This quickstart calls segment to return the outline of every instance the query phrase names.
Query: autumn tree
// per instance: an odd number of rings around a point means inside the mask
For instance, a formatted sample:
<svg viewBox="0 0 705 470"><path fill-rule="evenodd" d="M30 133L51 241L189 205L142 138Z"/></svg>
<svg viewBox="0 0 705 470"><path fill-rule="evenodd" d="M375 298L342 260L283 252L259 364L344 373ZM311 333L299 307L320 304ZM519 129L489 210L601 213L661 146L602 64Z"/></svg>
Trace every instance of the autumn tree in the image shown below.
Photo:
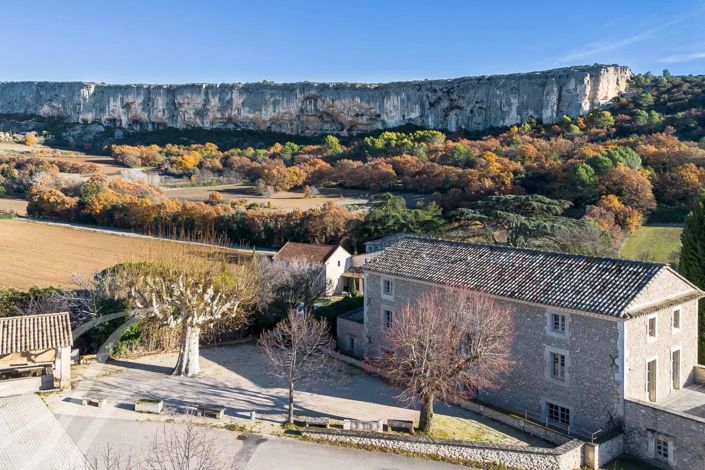
<svg viewBox="0 0 705 470"><path fill-rule="evenodd" d="M36 145L37 141L37 138L35 134L29 132L25 134L24 139L24 144L27 146L32 146Z"/></svg>
<svg viewBox="0 0 705 470"><path fill-rule="evenodd" d="M382 341L385 347L379 357L370 361L379 369L381 374L402 390L398 397L406 405L420 405L419 429L423 432L430 432L432 423L434 401L446 402L470 399L481 389L494 387L510 365L509 354L513 330L511 306L483 294L463 289L446 289L436 288L420 295L417 300L408 302L395 315L391 327L385 331Z"/></svg>
<svg viewBox="0 0 705 470"><path fill-rule="evenodd" d="M331 363L327 352L333 349L334 343L325 319L316 319L312 313L305 312L301 314L291 309L285 319L281 321L271 330L264 332L258 340L258 344L271 366L271 374L286 380L288 387L288 423L293 424L294 420L294 391L296 387L315 379L319 379L325 375Z"/></svg>
<svg viewBox="0 0 705 470"><path fill-rule="evenodd" d="M695 210L691 212L686 219L681 237L682 249L679 264L679 272L701 289L705 289L705 199L703 199ZM705 362L705 302L701 301L699 307L699 363Z"/></svg>
<svg viewBox="0 0 705 470"><path fill-rule="evenodd" d="M231 327L246 323L248 307L255 297L258 283L256 273L251 262L231 263L225 251L217 249L206 249L193 254L186 245L170 243L143 262L133 262L116 266L110 271L109 290L114 297L128 300L133 308L141 310L167 327L180 329L181 338L178 360L172 374L190 377L200 374L199 341L202 327L215 325L228 319Z"/></svg>

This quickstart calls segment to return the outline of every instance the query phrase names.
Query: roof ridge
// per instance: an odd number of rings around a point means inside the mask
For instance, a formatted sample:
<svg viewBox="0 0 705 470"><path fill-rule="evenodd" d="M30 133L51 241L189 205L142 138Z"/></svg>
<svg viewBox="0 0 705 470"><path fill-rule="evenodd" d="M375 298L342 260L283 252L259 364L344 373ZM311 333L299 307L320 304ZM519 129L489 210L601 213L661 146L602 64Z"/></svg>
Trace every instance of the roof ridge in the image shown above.
<svg viewBox="0 0 705 470"><path fill-rule="evenodd" d="M52 312L50 313L29 314L27 315L14 315L10 316L0 317L0 321L6 320L17 319L24 318L22 319L37 317L42 317L57 316L64 315L68 316L70 312Z"/></svg>
<svg viewBox="0 0 705 470"><path fill-rule="evenodd" d="M509 251L521 251L545 254L549 254L579 259L600 260L616 261L630 264L660 267L668 267L669 263L663 263L623 258L618 258L570 253L544 249L527 247L517 247L509 245L486 243L466 242L458 240L452 240L435 237L423 237L410 234L410 235L396 243L399 244L412 240L416 240L424 242L439 242L464 246L476 246Z"/></svg>

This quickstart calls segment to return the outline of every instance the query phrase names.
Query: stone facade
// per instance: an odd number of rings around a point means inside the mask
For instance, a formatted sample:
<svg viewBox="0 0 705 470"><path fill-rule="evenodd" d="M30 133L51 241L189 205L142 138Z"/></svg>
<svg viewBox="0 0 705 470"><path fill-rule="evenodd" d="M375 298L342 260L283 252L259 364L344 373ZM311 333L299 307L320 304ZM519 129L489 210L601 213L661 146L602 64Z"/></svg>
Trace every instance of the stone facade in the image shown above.
<svg viewBox="0 0 705 470"><path fill-rule="evenodd" d="M499 445L488 443L438 440L425 437L393 435L380 433L314 429L304 429L301 434L308 438L320 441L336 442L383 449L387 449L445 458L450 460L471 463L486 463L503 465L510 468L540 470L574 470L581 467L583 442L573 440L553 449L523 446Z"/></svg>
<svg viewBox="0 0 705 470"><path fill-rule="evenodd" d="M656 399L657 403L685 385L695 381L694 368L697 363L697 340L698 316L697 299L681 304L676 304L638 317L625 322L625 364L626 378L624 397L632 399L649 401L648 392L646 388L647 361L656 360ZM672 381L672 355L674 350L680 350L680 379L676 388ZM656 318L656 338L649 337L648 329L649 319ZM680 311L680 328L672 328L674 311Z"/></svg>
<svg viewBox="0 0 705 470"><path fill-rule="evenodd" d="M59 118L68 122L134 130L152 130L170 127L176 128L235 129L262 130L295 134L317 134L328 133L351 134L409 125L453 131L468 130L473 131L522 123L532 116L546 123L555 122L564 115L576 117L624 92L632 72L626 67L611 65L593 65L519 74L375 84L337 83L302 83L280 84L268 82L243 84L124 85L78 82L0 82L0 114Z"/></svg>
<svg viewBox="0 0 705 470"><path fill-rule="evenodd" d="M560 311L525 303L511 302L514 308L513 319L516 334L512 344L514 363L505 379L498 383L497 389L482 391L479 397L482 401L535 418L545 420L547 416L547 403L554 403L570 409L572 430L586 434L618 425L621 414L621 378L612 359L618 357L619 321L613 317L580 314L560 310L567 318L566 336L551 334L548 327L550 313ZM431 285L370 273L366 273L365 337L370 339L366 354L377 355L380 347L384 347L385 311L397 312L404 304L413 300ZM563 352L567 359L566 381L561 381L550 378L548 367L548 351ZM383 279L390 279L393 284L393 296L382 296ZM600 338L600 346L595 348L595 338Z"/></svg>
<svg viewBox="0 0 705 470"><path fill-rule="evenodd" d="M705 419L663 408L654 404L636 400L625 400L625 451L646 461L659 466L685 470L702 469L705 463ZM668 459L656 460L654 449L654 440L658 437L671 441L672 449Z"/></svg>
<svg viewBox="0 0 705 470"><path fill-rule="evenodd" d="M349 356L356 357L361 357L364 353L364 346L363 325L361 322L339 316L336 321L336 340L339 351Z"/></svg>

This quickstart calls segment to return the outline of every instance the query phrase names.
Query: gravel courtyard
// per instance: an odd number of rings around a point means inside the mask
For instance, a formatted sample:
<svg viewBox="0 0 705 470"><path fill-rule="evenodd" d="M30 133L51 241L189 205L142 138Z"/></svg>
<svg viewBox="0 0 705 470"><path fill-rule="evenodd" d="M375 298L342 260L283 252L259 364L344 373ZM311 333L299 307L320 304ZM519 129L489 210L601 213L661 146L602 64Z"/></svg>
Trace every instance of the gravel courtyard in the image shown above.
<svg viewBox="0 0 705 470"><path fill-rule="evenodd" d="M268 374L268 366L254 342L230 346L201 348L202 374L197 378L174 377L169 374L177 356L172 353L147 356L136 359L111 361L107 364L93 364L76 367L73 371L74 386L72 390L50 395L46 399L51 411L67 420L72 416L135 420L168 420L189 404L198 403L218 404L226 407L224 423L245 423L254 409L261 424L273 426L286 420L287 392L283 381ZM339 419L348 418L365 420L380 419L418 419L418 412L400 406L394 398L396 391L380 380L348 364L337 362L342 378L333 382L313 383L295 393L296 415L325 416ZM439 405L435 411L454 427L469 428L475 437L492 442L523 445L547 445L543 441L463 409ZM163 398L167 411L160 416L135 413L132 406L136 398ZM103 409L80 405L80 398L85 396L108 397L108 403ZM91 434L90 425L85 427L85 434ZM209 424L218 424L215 420L209 419ZM100 426L100 420L96 420L95 426Z"/></svg>

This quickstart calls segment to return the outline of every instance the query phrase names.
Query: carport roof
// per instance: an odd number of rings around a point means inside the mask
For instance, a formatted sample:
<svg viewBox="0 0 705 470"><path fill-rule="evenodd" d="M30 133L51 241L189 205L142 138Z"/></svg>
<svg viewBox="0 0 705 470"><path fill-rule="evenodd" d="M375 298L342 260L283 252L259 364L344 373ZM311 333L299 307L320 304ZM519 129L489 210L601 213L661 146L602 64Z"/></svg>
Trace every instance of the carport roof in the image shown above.
<svg viewBox="0 0 705 470"><path fill-rule="evenodd" d="M71 327L68 312L58 313L29 315L0 318L0 354L9 354L18 352L33 351L67 347L72 345Z"/></svg>

